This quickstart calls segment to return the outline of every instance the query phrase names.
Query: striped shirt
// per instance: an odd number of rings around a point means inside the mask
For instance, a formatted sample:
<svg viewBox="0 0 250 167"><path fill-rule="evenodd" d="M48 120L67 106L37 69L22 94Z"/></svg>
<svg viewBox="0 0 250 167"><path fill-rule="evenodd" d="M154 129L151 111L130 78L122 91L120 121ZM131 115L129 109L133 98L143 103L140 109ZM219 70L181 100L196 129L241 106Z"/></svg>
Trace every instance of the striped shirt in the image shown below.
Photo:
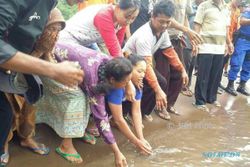
<svg viewBox="0 0 250 167"><path fill-rule="evenodd" d="M226 4L222 4L221 6L216 6L213 1L214 0L208 0L199 5L196 16L194 20L194 22L199 24L201 25L201 29L200 34L202 37L204 41L204 43L199 46L199 54L224 54L225 50L226 38L227 32L227 28L230 24L230 13L228 9Z"/></svg>

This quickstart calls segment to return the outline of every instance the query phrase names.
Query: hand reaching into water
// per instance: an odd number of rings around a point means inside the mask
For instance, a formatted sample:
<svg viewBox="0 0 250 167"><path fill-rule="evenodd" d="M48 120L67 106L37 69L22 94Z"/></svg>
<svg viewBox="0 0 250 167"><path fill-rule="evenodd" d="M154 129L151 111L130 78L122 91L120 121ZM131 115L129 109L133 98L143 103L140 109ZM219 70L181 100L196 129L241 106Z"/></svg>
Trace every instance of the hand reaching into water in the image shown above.
<svg viewBox="0 0 250 167"><path fill-rule="evenodd" d="M141 154L146 155L151 155L152 153L152 148L148 142L144 139L142 140L138 140L138 142L136 144L137 148L139 149Z"/></svg>
<svg viewBox="0 0 250 167"><path fill-rule="evenodd" d="M128 167L127 162L125 157L121 152L117 152L115 155L115 167Z"/></svg>

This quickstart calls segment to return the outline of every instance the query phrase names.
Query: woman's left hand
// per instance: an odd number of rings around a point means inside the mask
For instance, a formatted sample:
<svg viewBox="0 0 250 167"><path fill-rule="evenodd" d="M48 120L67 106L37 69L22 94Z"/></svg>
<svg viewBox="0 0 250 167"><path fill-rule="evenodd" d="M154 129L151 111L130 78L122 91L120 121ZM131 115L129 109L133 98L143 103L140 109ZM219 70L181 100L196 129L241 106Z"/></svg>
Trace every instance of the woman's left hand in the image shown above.
<svg viewBox="0 0 250 167"><path fill-rule="evenodd" d="M126 99L132 102L136 101L135 100L135 94L136 96L135 88L131 81L127 84L127 85L125 89Z"/></svg>
<svg viewBox="0 0 250 167"><path fill-rule="evenodd" d="M143 89L143 80L140 80L138 84L137 83L137 88L141 90Z"/></svg>

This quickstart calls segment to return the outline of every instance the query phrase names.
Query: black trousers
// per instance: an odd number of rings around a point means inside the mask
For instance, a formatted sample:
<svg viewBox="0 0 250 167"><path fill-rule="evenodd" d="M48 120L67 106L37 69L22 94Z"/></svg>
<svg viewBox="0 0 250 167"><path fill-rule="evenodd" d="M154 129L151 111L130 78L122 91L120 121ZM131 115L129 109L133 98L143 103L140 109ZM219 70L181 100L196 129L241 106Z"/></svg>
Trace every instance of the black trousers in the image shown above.
<svg viewBox="0 0 250 167"><path fill-rule="evenodd" d="M196 104L199 105L203 105L207 103L212 103L217 100L217 92L221 78L222 72L223 67L224 55L220 54L198 54L197 60L198 66L198 71L196 83L195 88L195 94Z"/></svg>
<svg viewBox="0 0 250 167"><path fill-rule="evenodd" d="M192 78L193 70L195 69L196 63L196 56L192 56L192 50L188 48L184 48L183 53L184 62L186 71L188 75L189 79L188 87L190 87L192 82Z"/></svg>
<svg viewBox="0 0 250 167"><path fill-rule="evenodd" d="M181 73L173 68L169 63L166 57L162 54L162 50L158 50L155 54L154 56L155 62L155 73L159 84L161 88L167 96L168 106L169 107L174 106L175 103L178 97L182 87L182 80ZM144 83L142 100L141 101L141 110L144 115L149 115L152 111L154 108L156 103L155 94L154 90L149 86L148 82L144 79L143 83Z"/></svg>
<svg viewBox="0 0 250 167"><path fill-rule="evenodd" d="M11 128L12 123L13 113L10 105L8 101L3 92L0 91L0 155L4 154L4 146L6 141Z"/></svg>
<svg viewBox="0 0 250 167"><path fill-rule="evenodd" d="M148 82L145 78L143 81L143 95L141 101L141 107L142 115L150 115L153 110L156 104L155 92L154 91L148 83ZM162 89L165 93L168 91L168 86L166 78L165 78L156 70L155 69L155 73L159 84Z"/></svg>

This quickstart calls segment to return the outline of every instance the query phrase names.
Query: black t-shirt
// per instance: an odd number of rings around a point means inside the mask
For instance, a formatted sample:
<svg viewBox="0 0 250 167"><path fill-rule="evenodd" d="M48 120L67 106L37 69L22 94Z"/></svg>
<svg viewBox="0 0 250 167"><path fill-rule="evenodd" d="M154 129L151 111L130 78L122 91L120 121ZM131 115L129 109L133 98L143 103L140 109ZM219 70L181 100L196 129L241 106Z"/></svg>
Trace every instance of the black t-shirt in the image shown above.
<svg viewBox="0 0 250 167"><path fill-rule="evenodd" d="M57 0L0 0L0 64L2 64L13 56L14 56L17 51L21 51L25 53L30 53L33 49L33 47L37 39L41 34L46 24L51 10L56 6Z"/></svg>

